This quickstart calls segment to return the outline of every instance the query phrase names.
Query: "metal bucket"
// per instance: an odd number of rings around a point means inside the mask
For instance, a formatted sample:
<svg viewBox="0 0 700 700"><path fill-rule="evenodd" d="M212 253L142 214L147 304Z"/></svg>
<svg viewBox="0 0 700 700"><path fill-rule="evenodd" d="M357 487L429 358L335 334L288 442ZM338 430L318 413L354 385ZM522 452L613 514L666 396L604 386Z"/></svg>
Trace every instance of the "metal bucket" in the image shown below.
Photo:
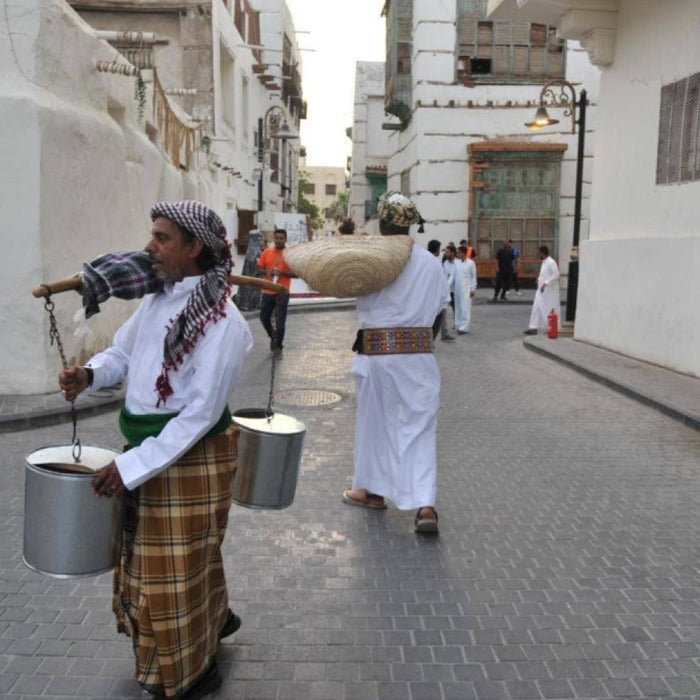
<svg viewBox="0 0 700 700"><path fill-rule="evenodd" d="M302 422L288 415L277 413L269 413L263 409L243 409L233 413L233 420L240 429L238 441L238 464L233 483L233 502L246 507L266 509L282 509L291 505L294 499L306 426Z"/></svg>
<svg viewBox="0 0 700 700"><path fill-rule="evenodd" d="M91 488L92 474L61 473L41 464L72 464L72 445L43 447L26 456L23 562L30 568L44 574L58 578L67 578L100 574L115 567L119 563L121 530L122 498L97 498ZM82 446L80 464L96 471L114 459L119 453L111 449L92 446Z"/></svg>

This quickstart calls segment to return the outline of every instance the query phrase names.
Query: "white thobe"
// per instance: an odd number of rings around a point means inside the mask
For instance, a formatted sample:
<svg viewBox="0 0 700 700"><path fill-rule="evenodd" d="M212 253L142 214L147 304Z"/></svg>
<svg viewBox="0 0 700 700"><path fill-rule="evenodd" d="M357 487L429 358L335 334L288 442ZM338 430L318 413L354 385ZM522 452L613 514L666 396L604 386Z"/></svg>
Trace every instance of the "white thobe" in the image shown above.
<svg viewBox="0 0 700 700"><path fill-rule="evenodd" d="M437 362L432 352L411 354L370 355L358 354L351 367L356 381L357 399L353 489L363 488L393 501L400 510L435 505L437 460L436 453L436 428L439 403L440 377ZM394 282L378 292L357 298L360 328L431 327L437 315L449 302L449 289L439 261L424 249L414 244L408 263Z"/></svg>
<svg viewBox="0 0 700 700"><path fill-rule="evenodd" d="M443 271L448 282L449 289L450 293L454 293L455 289L454 282L454 275L455 261L445 259L442 263Z"/></svg>
<svg viewBox="0 0 700 700"><path fill-rule="evenodd" d="M141 445L119 455L114 461L126 487L132 489L151 478L177 460L211 429L221 416L247 355L254 345L247 322L230 301L226 308L226 316L206 325L205 330L176 371L171 369L168 376L173 393L159 408L155 385L161 369L166 328L184 307L200 276L190 276L173 285L166 285L162 292L146 296L137 310L117 332L111 347L95 356L86 364L94 369L94 379L88 393L127 380L125 406L129 412L136 415L177 412L157 437L148 437Z"/></svg>
<svg viewBox="0 0 700 700"><path fill-rule="evenodd" d="M475 291L477 287L477 275L475 263L470 259L463 260L459 259L455 261L454 276L455 302L455 329L460 332L464 333L469 331L471 315L472 300L471 293Z"/></svg>
<svg viewBox="0 0 700 700"><path fill-rule="evenodd" d="M560 316L560 298L559 269L555 260L550 256L542 261L537 283L537 289L534 300L529 325L530 329L546 329L548 324L547 318L552 309ZM547 284L544 292L541 291L543 284Z"/></svg>

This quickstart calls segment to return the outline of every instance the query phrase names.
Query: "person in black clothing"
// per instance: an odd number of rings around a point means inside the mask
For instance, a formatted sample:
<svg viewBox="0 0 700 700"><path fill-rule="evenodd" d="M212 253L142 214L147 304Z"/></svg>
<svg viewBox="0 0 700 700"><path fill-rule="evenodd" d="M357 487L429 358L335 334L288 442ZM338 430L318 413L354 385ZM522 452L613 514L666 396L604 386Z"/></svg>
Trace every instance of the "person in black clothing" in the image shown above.
<svg viewBox="0 0 700 700"><path fill-rule="evenodd" d="M498 301L500 291L500 300L506 301L506 294L510 287L513 275L513 262L514 260L512 247L507 240L498 251L496 255L498 265L498 269L495 284L493 302Z"/></svg>

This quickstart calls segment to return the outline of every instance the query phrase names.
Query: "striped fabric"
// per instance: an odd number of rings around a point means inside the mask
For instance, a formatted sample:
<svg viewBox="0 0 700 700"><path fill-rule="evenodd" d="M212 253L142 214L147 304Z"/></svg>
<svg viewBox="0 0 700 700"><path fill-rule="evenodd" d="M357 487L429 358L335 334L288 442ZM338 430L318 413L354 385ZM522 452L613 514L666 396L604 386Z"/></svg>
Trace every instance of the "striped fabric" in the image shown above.
<svg viewBox="0 0 700 700"><path fill-rule="evenodd" d="M402 328L371 328L361 330L358 335L359 342L357 351L361 354L372 355L424 353L432 353L434 348L432 329L425 327L404 327Z"/></svg>
<svg viewBox="0 0 700 700"><path fill-rule="evenodd" d="M112 297L123 299L135 299L161 290L163 285L153 274L148 254L143 251L104 254L92 261L83 263L81 290L86 319L100 312L99 304Z"/></svg>
<svg viewBox="0 0 700 700"><path fill-rule="evenodd" d="M218 643L218 634L225 622L228 608L228 597L221 552L231 501L231 485L235 471L238 428L232 425L228 430L212 438L201 440L177 462L133 491L126 492L121 564L113 576L113 608L119 630L132 639L136 660L136 679L147 690L171 698L188 691L214 659Z"/></svg>
<svg viewBox="0 0 700 700"><path fill-rule="evenodd" d="M168 377L169 370L177 370L177 366L183 362L183 356L191 351L208 323L213 322L226 315L226 306L231 290L229 277L233 264L229 243L226 238L226 230L220 217L207 206L197 201L187 200L176 202L159 202L152 207L150 214L153 221L160 217L167 218L199 239L216 254L217 263L206 271L187 300L185 308L167 331L162 370L156 381L160 402L165 403L172 392Z"/></svg>

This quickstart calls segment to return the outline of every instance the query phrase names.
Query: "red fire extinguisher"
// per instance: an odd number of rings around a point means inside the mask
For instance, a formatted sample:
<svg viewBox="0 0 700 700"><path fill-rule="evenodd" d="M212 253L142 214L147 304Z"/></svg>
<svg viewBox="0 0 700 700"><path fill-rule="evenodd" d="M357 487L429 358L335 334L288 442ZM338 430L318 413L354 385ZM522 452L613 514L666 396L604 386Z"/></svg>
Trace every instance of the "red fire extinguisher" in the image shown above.
<svg viewBox="0 0 700 700"><path fill-rule="evenodd" d="M548 315L548 320L547 337L551 339L556 339L558 336L558 316L553 308Z"/></svg>

